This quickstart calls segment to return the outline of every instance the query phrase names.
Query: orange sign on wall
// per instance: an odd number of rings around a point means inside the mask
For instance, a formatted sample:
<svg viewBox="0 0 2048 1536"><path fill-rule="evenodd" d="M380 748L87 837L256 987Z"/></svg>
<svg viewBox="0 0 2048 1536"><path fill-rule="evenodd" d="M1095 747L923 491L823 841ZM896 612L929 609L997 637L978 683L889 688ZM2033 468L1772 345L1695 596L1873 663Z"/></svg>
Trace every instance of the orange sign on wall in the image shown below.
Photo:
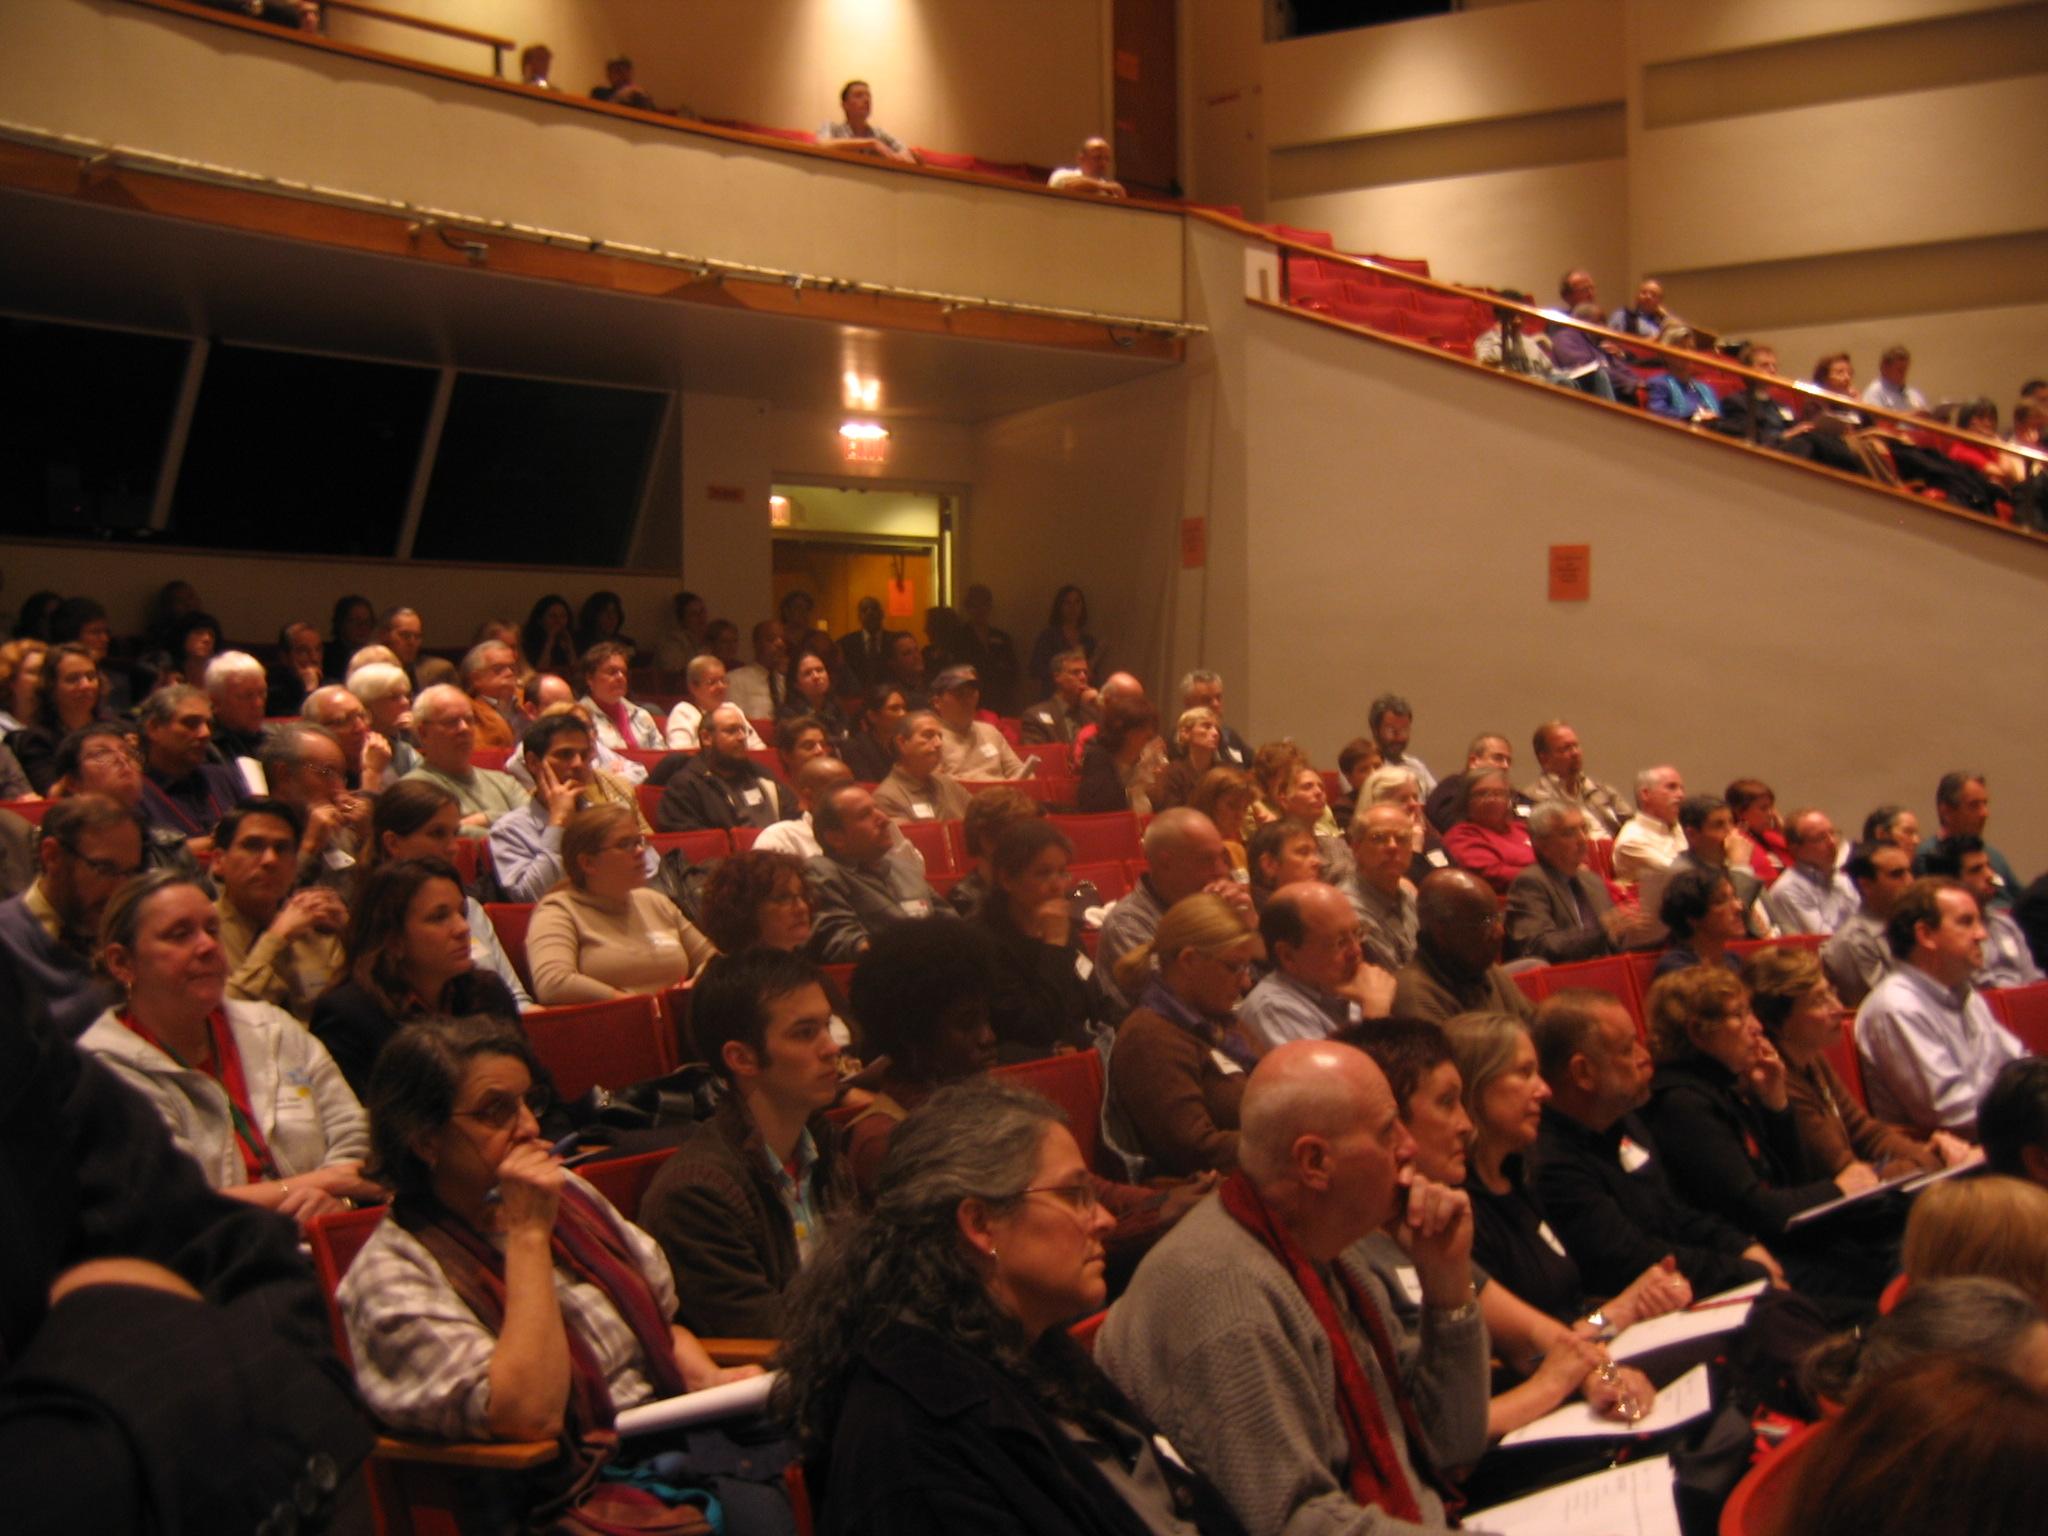
<svg viewBox="0 0 2048 1536"><path fill-rule="evenodd" d="M1590 600L1590 545L1551 545L1549 551L1549 600L1555 602L1581 602Z"/></svg>

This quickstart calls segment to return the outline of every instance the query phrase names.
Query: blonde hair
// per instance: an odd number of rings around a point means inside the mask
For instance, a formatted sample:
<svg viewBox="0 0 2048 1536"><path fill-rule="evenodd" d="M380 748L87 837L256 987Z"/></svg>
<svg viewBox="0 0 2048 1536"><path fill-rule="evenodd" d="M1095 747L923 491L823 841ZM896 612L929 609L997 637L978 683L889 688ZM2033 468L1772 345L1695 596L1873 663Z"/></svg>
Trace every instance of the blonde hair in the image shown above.
<svg viewBox="0 0 2048 1536"><path fill-rule="evenodd" d="M1155 959L1168 962L1188 950L1219 951L1253 935L1236 911L1219 896L1202 891L1176 902L1162 918L1151 942L1139 946L1119 959L1115 975L1120 986L1133 991L1142 985Z"/></svg>
<svg viewBox="0 0 2048 1536"><path fill-rule="evenodd" d="M1184 710L1178 718L1175 739L1178 745L1186 747L1191 726L1200 723L1208 723L1220 726L1220 719L1215 711L1206 706L1197 705Z"/></svg>
<svg viewBox="0 0 2048 1536"><path fill-rule="evenodd" d="M9 707L13 686L17 675L32 657L45 656L50 648L47 641L30 637L22 637L0 644L0 709Z"/></svg>
<svg viewBox="0 0 2048 1536"><path fill-rule="evenodd" d="M621 825L638 831L638 818L635 807L610 801L575 812L569 819L562 833L561 856L567 884L578 890L585 889L586 876L582 866L584 858L596 855Z"/></svg>
<svg viewBox="0 0 2048 1536"><path fill-rule="evenodd" d="M1650 1052L1658 1064L1684 1060L1698 1052L1697 1041L1709 1019L1717 1022L1729 1003L1746 998L1741 981L1722 967L1700 965L1667 974L1654 982L1645 1001L1645 1020Z"/></svg>
<svg viewBox="0 0 2048 1536"><path fill-rule="evenodd" d="M1960 1276L1982 1276L2010 1283L2048 1309L2048 1189L2022 1179L1993 1175L1964 1180L1950 1180L1929 1188L1917 1199L1907 1221L1901 1257L1904 1273L1914 1282Z"/></svg>
<svg viewBox="0 0 2048 1536"><path fill-rule="evenodd" d="M1368 774L1360 788L1359 803L1362 808L1394 799L1393 795L1404 784L1419 792L1419 780L1409 768L1396 765L1384 765Z"/></svg>
<svg viewBox="0 0 2048 1536"><path fill-rule="evenodd" d="M1457 1014L1441 1024L1460 1076L1464 1106L1477 1124L1476 1104L1484 1089L1513 1064L1519 1041L1528 1034L1520 1020L1508 1014L1482 1011Z"/></svg>
<svg viewBox="0 0 2048 1536"><path fill-rule="evenodd" d="M1802 1000L1828 981L1814 949L1798 946L1776 945L1757 950L1744 962L1741 980L1750 993L1753 1009L1769 1031L1775 1034Z"/></svg>

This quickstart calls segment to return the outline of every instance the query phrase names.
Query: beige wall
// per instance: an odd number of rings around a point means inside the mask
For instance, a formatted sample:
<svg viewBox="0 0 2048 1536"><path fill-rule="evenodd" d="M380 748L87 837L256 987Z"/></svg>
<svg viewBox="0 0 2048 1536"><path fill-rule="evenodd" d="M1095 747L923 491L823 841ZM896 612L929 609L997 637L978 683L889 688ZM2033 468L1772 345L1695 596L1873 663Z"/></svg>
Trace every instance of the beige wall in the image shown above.
<svg viewBox="0 0 2048 1536"><path fill-rule="evenodd" d="M869 79L876 96L875 121L907 143L1003 161L1066 165L1083 137L1108 130L1107 0L688 0L406 0L409 13L552 47L554 85L579 95L603 80L603 61L621 52L635 59L637 79L664 108L688 102L700 115L810 130L839 117L837 93L851 76ZM489 56L477 47L437 43L421 34L335 13L329 35L474 69Z"/></svg>
<svg viewBox="0 0 2048 1536"><path fill-rule="evenodd" d="M1180 318L1179 223L1174 216L915 176L667 131L315 51L109 0L38 0L0 8L0 48L11 63L6 116L32 126L398 202L661 250L841 278L1148 318Z"/></svg>

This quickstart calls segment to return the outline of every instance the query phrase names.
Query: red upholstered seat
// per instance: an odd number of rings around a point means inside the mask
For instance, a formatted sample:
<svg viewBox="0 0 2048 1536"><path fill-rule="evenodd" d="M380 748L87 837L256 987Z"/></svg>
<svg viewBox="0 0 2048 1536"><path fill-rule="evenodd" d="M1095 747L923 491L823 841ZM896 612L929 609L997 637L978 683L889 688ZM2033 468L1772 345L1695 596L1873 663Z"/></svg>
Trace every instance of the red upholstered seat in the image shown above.
<svg viewBox="0 0 2048 1536"><path fill-rule="evenodd" d="M731 839L724 829L702 829L685 832L655 832L650 840L658 856L679 848L691 864L723 857L732 852Z"/></svg>
<svg viewBox="0 0 2048 1536"><path fill-rule="evenodd" d="M486 903L484 909L499 942L530 994L533 984L526 951L526 940L534 904L522 903Z"/></svg>
<svg viewBox="0 0 2048 1536"><path fill-rule="evenodd" d="M1090 864L1139 858L1142 852L1135 818L1129 811L1082 815L1054 815L1047 818L1068 837L1072 844L1074 862Z"/></svg>
<svg viewBox="0 0 2048 1536"><path fill-rule="evenodd" d="M948 875L965 872L956 864L947 822L910 820L898 824L905 836L924 857L927 875Z"/></svg>
<svg viewBox="0 0 2048 1536"><path fill-rule="evenodd" d="M1043 1095L1064 1112L1068 1125L1088 1166L1096 1168L1100 1149L1099 1124L1104 1088L1104 1072L1099 1054L1093 1048L999 1068L991 1075L1012 1085L1028 1088Z"/></svg>
<svg viewBox="0 0 2048 1536"><path fill-rule="evenodd" d="M1778 1529L1782 1511L1791 1493L1800 1459L1831 1421L1824 1420L1802 1427L1761 1459L1737 1485L1723 1507L1719 1527L1720 1536L1767 1536Z"/></svg>
<svg viewBox="0 0 2048 1536"><path fill-rule="evenodd" d="M635 995L598 1002L532 1010L523 1015L522 1023L536 1056L548 1068L563 1098L574 1100L596 1085L615 1089L665 1074L678 1065L674 1038L653 996Z"/></svg>
<svg viewBox="0 0 2048 1536"><path fill-rule="evenodd" d="M2035 1054L2048 1055L2048 981L2015 988L1986 992L1986 1000L1996 1018Z"/></svg>

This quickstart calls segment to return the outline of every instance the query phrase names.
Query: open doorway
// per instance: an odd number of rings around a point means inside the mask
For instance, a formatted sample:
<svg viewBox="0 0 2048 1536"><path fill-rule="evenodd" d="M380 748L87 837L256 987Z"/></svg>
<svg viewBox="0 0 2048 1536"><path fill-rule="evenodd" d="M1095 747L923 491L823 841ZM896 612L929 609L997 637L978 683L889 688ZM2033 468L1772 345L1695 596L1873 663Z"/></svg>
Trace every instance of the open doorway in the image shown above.
<svg viewBox="0 0 2048 1536"><path fill-rule="evenodd" d="M772 567L776 603L792 590L808 590L816 604L814 621L837 638L858 627L857 606L862 597L873 596L883 603L885 629L909 632L928 645L926 611L952 602L953 540L961 497L957 490L904 489L789 482L771 485Z"/></svg>

